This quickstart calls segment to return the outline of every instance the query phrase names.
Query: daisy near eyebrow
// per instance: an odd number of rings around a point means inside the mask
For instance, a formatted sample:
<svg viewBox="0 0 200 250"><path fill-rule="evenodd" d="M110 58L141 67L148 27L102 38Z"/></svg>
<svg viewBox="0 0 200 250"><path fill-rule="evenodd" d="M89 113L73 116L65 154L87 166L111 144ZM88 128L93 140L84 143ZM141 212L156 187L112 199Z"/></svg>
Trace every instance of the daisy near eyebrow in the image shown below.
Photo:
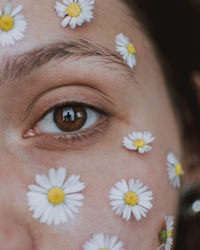
<svg viewBox="0 0 200 250"><path fill-rule="evenodd" d="M118 51L120 53L124 60L131 69L136 66L136 49L134 45L129 39L130 38L126 37L123 33L121 33L117 35L115 39L116 47L116 51Z"/></svg>

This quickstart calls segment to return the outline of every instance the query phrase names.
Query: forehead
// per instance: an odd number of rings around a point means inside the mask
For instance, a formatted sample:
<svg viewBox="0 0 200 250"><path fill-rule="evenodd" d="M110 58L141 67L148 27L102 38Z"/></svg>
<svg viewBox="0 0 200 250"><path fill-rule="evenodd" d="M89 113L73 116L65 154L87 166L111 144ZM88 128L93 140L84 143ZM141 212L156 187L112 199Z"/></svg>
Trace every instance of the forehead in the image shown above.
<svg viewBox="0 0 200 250"><path fill-rule="evenodd" d="M60 40L71 40L83 38L86 39L113 47L114 39L117 33L123 32L133 39L136 44L140 36L140 31L136 22L132 17L128 7L124 2L124 0L96 0L95 2L94 17L90 23L85 23L80 27L78 27L73 30L68 26L63 29L60 24L63 19L57 16L54 7L56 0L12 0L12 8L15 8L19 4L23 4L23 9L22 11L28 23L28 27L25 33L25 37L22 41L18 42L12 47L0 49L0 56L9 53L9 54L30 49L41 44L41 43L52 42ZM0 8L5 6L7 0L0 1ZM62 0L57 0L58 2L62 2Z"/></svg>

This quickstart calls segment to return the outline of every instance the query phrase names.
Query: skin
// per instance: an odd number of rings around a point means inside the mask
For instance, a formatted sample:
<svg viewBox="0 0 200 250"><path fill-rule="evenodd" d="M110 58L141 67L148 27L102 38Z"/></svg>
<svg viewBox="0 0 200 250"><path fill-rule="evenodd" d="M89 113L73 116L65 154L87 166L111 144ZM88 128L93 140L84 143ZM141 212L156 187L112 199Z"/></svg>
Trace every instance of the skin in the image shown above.
<svg viewBox="0 0 200 250"><path fill-rule="evenodd" d="M127 6L121 0L97 0L94 13L95 17L91 22L72 30L68 27L64 29L60 27L61 18L56 16L54 9L55 1L51 0L33 1L13 0L13 7L22 2L28 26L24 40L9 48L0 48L0 58L11 56L30 50L39 45L59 41L75 41L81 37L95 44L97 43L115 51L115 35L121 32L128 36L134 43L137 50L137 65L132 76L131 70L126 66L110 64L110 67L104 67L98 57L93 57L68 61L63 60L59 62L52 61L19 80L8 81L7 86L2 86L0 92L0 191L0 245L3 250L26 250L81 249L84 242L90 238L93 233L102 232L118 235L123 242L125 250L133 250L156 249L160 244L158 235L164 224L165 215L176 215L178 191L170 185L166 169L166 154L170 151L174 152L178 158L182 159L181 141L178 124L167 92L165 79L153 46L140 24L132 17ZM28 209L26 202L26 194L29 184L35 184L35 174L47 174L50 168L56 168L63 165L67 170L67 176L80 173L81 179L86 185L86 189L81 193L85 195L84 204L80 209L74 220L70 219L66 224L54 227L43 224L32 218L32 214ZM44 134L28 138L22 137L28 130L34 127L42 115L49 108L61 99L88 102L92 105L111 113L106 118L101 132L75 144L61 142ZM111 187L118 181L131 178L139 179L152 190L154 199L152 208L144 219L138 222L133 217L127 222L114 214L109 204L108 194ZM129 134L132 130L141 131L149 130L157 138L152 144L153 150L142 155L125 149L121 146L121 139ZM28 107L43 91L48 91L32 107L29 118L23 119ZM4 70L1 62L0 71ZM1 1L3 7L6 1Z"/></svg>

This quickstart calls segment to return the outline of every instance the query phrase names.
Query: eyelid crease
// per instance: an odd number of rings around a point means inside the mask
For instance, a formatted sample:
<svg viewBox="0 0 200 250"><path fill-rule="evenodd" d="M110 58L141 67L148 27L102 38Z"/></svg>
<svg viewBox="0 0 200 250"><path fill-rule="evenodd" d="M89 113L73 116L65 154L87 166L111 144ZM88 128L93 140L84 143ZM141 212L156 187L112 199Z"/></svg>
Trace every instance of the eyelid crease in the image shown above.
<svg viewBox="0 0 200 250"><path fill-rule="evenodd" d="M112 106L115 104L111 101L111 99L107 97L107 95L100 90L93 87L89 85L77 83L72 83L67 85L62 85L51 88L46 90L41 93L36 97L33 100L30 104L25 111L25 114L22 120L22 122L25 122L27 120L31 113L31 111L34 106L39 100L41 98L46 94L52 92L50 91L58 90L61 88L69 88L71 87L78 88L80 87L82 91L84 89L89 90L99 95ZM88 103L83 103L83 101L75 101L73 102L79 103L81 103L92 107L94 105L86 104ZM107 114L111 116L113 116L112 112L108 110L109 111L105 112ZM60 102L60 104L63 104L68 102L66 101L62 102ZM51 107L57 107L55 106L57 105L53 106ZM73 101L71 101L72 104ZM59 103L57 104L59 105ZM101 110L100 108L99 110ZM66 98L67 100L67 97Z"/></svg>

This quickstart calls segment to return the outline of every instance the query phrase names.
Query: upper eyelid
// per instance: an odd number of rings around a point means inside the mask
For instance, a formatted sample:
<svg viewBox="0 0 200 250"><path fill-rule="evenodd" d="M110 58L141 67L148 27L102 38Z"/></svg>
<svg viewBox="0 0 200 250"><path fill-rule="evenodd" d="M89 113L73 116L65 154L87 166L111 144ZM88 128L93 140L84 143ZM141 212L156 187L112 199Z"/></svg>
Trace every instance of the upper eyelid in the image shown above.
<svg viewBox="0 0 200 250"><path fill-rule="evenodd" d="M81 104L85 106L93 109L98 112L103 116L109 118L109 120L115 118L117 114L113 103L108 100L104 95L96 90L92 89L88 87L78 85L65 85L59 88L54 88L49 91L44 93L37 98L36 98L34 103L29 107L31 109L25 110L25 116L23 115L19 125L20 129L20 134L22 135L26 134L28 130L32 128L51 110L56 107L65 105L71 103Z"/></svg>
<svg viewBox="0 0 200 250"><path fill-rule="evenodd" d="M88 85L88 86L84 84L71 84L67 85L64 85L58 86L48 89L41 93L35 98L33 100L29 106L28 106L22 119L22 123L23 123L28 119L31 114L31 111L37 103L38 102L39 102L41 98L46 97L46 95L53 93L51 92L59 91L66 88L68 94L70 91L70 89L76 89L76 91L83 91L84 95L86 93L93 96L96 96L94 105L89 102L87 102L87 103L82 100L81 95L77 98L77 97L72 101L67 101L73 103L73 102L80 103L87 105L89 107L93 107L98 110L98 109L101 111L106 110L105 114L112 116L114 115L112 111L114 104L105 94L94 88ZM50 106L52 107L47 106L46 111L47 111L54 107L67 103L66 99L67 100L69 100L67 94L63 102L61 101L57 102L57 104ZM102 107L101 108L96 105L97 97L97 96L101 99L102 99L101 103Z"/></svg>

